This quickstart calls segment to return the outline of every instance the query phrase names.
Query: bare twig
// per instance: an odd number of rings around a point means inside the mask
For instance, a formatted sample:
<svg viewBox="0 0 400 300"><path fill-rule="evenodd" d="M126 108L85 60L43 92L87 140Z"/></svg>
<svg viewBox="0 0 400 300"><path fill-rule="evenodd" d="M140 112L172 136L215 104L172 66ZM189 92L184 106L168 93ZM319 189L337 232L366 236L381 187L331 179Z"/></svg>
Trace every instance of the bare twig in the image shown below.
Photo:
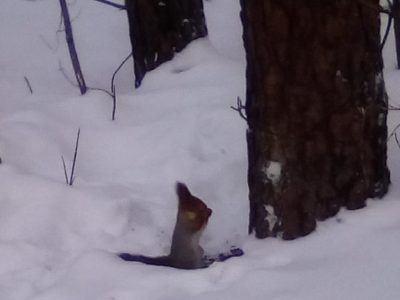
<svg viewBox="0 0 400 300"><path fill-rule="evenodd" d="M131 58L133 54L131 52L123 61L118 67L113 74L111 82L111 92L113 99L113 105L112 118L113 122L115 120L116 106L116 97L115 82L115 78L117 74L124 64Z"/></svg>
<svg viewBox="0 0 400 300"><path fill-rule="evenodd" d="M237 105L236 107L232 106L231 105L231 109L232 109L239 113L240 117L241 117L245 120L247 121L247 116L246 118L245 112L244 114L246 108L245 105L244 106L240 97L237 97Z"/></svg>
<svg viewBox="0 0 400 300"><path fill-rule="evenodd" d="M395 135L395 140L397 144L397 145L399 148L400 150L400 143L396 132Z"/></svg>
<svg viewBox="0 0 400 300"><path fill-rule="evenodd" d="M53 47L41 33L39 36L39 37L43 43L52 53L56 53L56 51L58 47L58 40L57 38L57 43L56 47Z"/></svg>
<svg viewBox="0 0 400 300"><path fill-rule="evenodd" d="M106 4L112 6L116 8L122 9L123 10L127 8L123 5L119 4L106 0L93 0L104 4Z"/></svg>
<svg viewBox="0 0 400 300"><path fill-rule="evenodd" d="M392 26L393 17L390 13L388 16L389 20L388 18L388 24L387 24L385 32L380 46L380 51L382 51L387 40L388 36L390 32L391 24Z"/></svg>
<svg viewBox="0 0 400 300"><path fill-rule="evenodd" d="M74 154L71 171L69 178L68 179L68 174L65 161L63 156L61 156L62 161L64 170L64 174L66 182L67 185L72 186L74 182L75 177L74 176L78 150L79 145L80 131L80 127L78 130L76 141Z"/></svg>
<svg viewBox="0 0 400 300"><path fill-rule="evenodd" d="M63 165L65 180L66 180L66 184L69 185L68 175L67 173L66 164L63 156L61 156L62 161Z"/></svg>
<svg viewBox="0 0 400 300"><path fill-rule="evenodd" d="M58 69L66 80L73 86L75 87L79 87L68 75L61 63L61 61L59 61L59 69ZM94 87L87 86L87 90L100 91L101 91L107 94L111 97L113 97L112 93L105 89Z"/></svg>
<svg viewBox="0 0 400 300"><path fill-rule="evenodd" d="M24 75L24 79L26 83L31 94L33 94L33 90L28 78L25 76Z"/></svg>
<svg viewBox="0 0 400 300"><path fill-rule="evenodd" d="M77 85L67 74L63 66L62 65L61 61L59 59L59 69L57 69L61 72L63 76L72 86L77 87L78 87L78 83Z"/></svg>
<svg viewBox="0 0 400 300"><path fill-rule="evenodd" d="M80 127L78 130L76 142L74 156L73 161L72 168L70 176L69 185L72 186L74 181L74 177L76 161L77 157L79 143L80 133Z"/></svg>
<svg viewBox="0 0 400 300"><path fill-rule="evenodd" d="M115 119L117 101L116 96L115 79L117 74L126 62L132 57L132 53L130 53L121 63L114 72L112 76L111 83L111 92L105 89L93 87L90 87L86 86L87 91L88 90L101 91L109 95L113 100L112 120L114 121ZM61 61L59 61L59 70L67 81L73 86L78 87L78 86L67 74L61 63Z"/></svg>
<svg viewBox="0 0 400 300"><path fill-rule="evenodd" d="M387 139L388 142L394 135L395 135L397 130L400 128L400 124L398 124L392 131L389 135Z"/></svg>

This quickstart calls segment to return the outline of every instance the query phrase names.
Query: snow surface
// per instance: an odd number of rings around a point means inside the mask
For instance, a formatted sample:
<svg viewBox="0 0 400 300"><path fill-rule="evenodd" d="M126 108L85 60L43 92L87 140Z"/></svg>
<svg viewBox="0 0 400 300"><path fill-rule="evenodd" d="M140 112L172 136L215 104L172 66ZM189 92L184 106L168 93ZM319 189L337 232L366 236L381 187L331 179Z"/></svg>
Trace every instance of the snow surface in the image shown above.
<svg viewBox="0 0 400 300"><path fill-rule="evenodd" d="M92 91L82 97L77 88L70 84L60 70L73 78L63 31L59 32L60 12L58 0L0 0L0 156L3 162L0 167L0 300L25 300L240 299L299 300L322 299L400 299L400 216L399 187L400 151L393 137L389 142L389 160L393 184L388 195L382 201L370 200L367 208L357 211L342 210L338 216L318 225L316 232L304 238L289 242L276 239L257 240L247 234L248 211L246 174L247 166L245 133L246 123L230 108L245 92L245 62L242 44L238 1L226 0L205 1L205 10L210 33L209 38L195 42L170 62L147 75L140 90L133 90L132 61L123 67L116 80L118 99L116 121L111 122L112 100L104 92ZM178 180L186 182L194 194L203 199L214 211L202 241L205 250L211 254L226 250L232 245L241 246L246 254L203 270L186 271L124 262L113 254L124 251L149 255L165 254L168 250L176 213L174 183ZM108 89L113 71L130 52L126 13L91 0L69 1L75 39L84 74L89 86ZM385 78L392 105L400 105L400 72L395 70L393 39L392 34L384 51L386 65ZM61 155L70 170L78 127L81 131L75 183L71 188L65 184ZM399 111L391 111L388 125L393 129L400 121ZM33 95L29 91L24 76L32 83Z"/></svg>

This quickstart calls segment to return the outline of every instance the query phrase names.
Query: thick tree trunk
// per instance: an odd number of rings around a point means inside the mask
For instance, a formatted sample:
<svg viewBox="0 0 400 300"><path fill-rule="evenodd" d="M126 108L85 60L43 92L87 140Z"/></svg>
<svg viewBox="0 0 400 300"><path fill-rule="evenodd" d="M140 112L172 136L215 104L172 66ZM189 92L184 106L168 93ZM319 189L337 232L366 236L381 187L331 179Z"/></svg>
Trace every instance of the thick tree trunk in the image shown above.
<svg viewBox="0 0 400 300"><path fill-rule="evenodd" d="M387 112L387 101L382 74L382 60L380 48L379 0L352 1L340 0L242 0L242 17L244 28L244 40L247 56L247 95L246 110L248 121L248 148L249 162L248 179L250 194L250 231L255 230L257 238L280 235L285 239L291 239L308 234L315 229L316 220L322 220L335 215L342 206L352 209L364 207L367 197L382 197L387 191L389 183L389 172L386 164Z"/></svg>
<svg viewBox="0 0 400 300"><path fill-rule="evenodd" d="M138 87L144 77L146 72L152 70L164 62L173 58L175 52L181 51L187 44L196 39L207 35L207 29L203 9L203 4L202 0L126 0L126 6L127 10L134 61L135 82L135 86Z"/></svg>

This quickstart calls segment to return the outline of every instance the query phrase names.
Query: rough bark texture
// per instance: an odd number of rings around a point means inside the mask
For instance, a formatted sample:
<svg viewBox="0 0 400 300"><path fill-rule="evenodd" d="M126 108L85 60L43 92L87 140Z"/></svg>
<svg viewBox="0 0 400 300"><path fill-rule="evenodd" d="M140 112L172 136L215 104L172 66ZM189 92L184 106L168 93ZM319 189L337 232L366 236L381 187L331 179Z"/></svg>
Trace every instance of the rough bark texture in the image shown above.
<svg viewBox="0 0 400 300"><path fill-rule="evenodd" d="M352 209L364 207L367 197L382 197L387 191L389 183L389 173L386 162L387 114L387 101L382 74L383 65L380 50L379 0L242 0L242 19L244 26L244 40L247 56L247 93L246 110L248 121L248 148L249 162L248 179L250 194L250 232L254 230L258 238L281 235L284 239L291 239L308 234L315 229L316 220L322 220L335 215L342 206Z"/></svg>
<svg viewBox="0 0 400 300"><path fill-rule="evenodd" d="M202 0L126 0L126 7L128 15L131 42L133 51L135 79L135 87L139 86L146 72L152 70L164 62L173 58L175 52L181 51L187 44L196 39L207 35L207 29L203 9L203 4Z"/></svg>

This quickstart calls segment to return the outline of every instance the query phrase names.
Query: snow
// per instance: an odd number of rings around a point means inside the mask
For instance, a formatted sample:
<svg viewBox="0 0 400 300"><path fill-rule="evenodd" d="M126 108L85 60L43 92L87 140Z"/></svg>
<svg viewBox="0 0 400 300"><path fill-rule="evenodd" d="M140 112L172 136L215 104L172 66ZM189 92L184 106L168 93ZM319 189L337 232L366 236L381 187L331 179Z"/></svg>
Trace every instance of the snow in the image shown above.
<svg viewBox="0 0 400 300"><path fill-rule="evenodd" d="M133 89L132 61L126 64L116 78L117 100L116 122L111 121L112 100L105 92L91 90L83 98L60 71L60 66L73 79L70 61L63 32L58 32L60 13L58 0L1 0L0 5L0 158L0 300L31 300L232 299L277 299L281 300L340 299L400 299L400 261L400 213L399 190L400 151L394 138L389 139L389 162L393 182L389 194L381 201L369 200L367 208L357 211L341 211L338 216L318 224L316 232L304 238L289 242L278 239L259 240L247 235L248 210L247 191L246 123L229 107L235 104L237 96L245 97L245 63L242 43L238 1L224 0L204 1L210 38L196 41L170 62L147 75L140 90ZM244 249L246 255L200 270L179 270L124 262L114 255L119 252L159 255L167 253L175 220L177 202L173 184L178 180L187 183L193 194L203 199L214 211L202 240L206 252L214 254L236 245ZM130 51L126 13L94 1L76 0L69 3L76 44L86 81L90 87L108 89L113 72ZM395 70L393 39L392 34L384 50L386 83L392 106L400 105L400 72ZM81 132L74 186L65 185L61 156L65 157L68 173L71 167L77 131ZM400 122L399 111L391 111L388 122L391 130ZM24 76L32 84L33 94L28 89Z"/></svg>
<svg viewBox="0 0 400 300"><path fill-rule="evenodd" d="M281 174L281 171L282 167L280 162L274 161L268 161L265 166L264 166L262 171L266 177L266 181L272 182L275 185L279 182Z"/></svg>
<svg viewBox="0 0 400 300"><path fill-rule="evenodd" d="M278 218L275 213L274 208L270 205L265 205L265 211L267 212L267 216L265 218L266 221L268 221L269 227L269 231L272 232L274 227L278 221Z"/></svg>

